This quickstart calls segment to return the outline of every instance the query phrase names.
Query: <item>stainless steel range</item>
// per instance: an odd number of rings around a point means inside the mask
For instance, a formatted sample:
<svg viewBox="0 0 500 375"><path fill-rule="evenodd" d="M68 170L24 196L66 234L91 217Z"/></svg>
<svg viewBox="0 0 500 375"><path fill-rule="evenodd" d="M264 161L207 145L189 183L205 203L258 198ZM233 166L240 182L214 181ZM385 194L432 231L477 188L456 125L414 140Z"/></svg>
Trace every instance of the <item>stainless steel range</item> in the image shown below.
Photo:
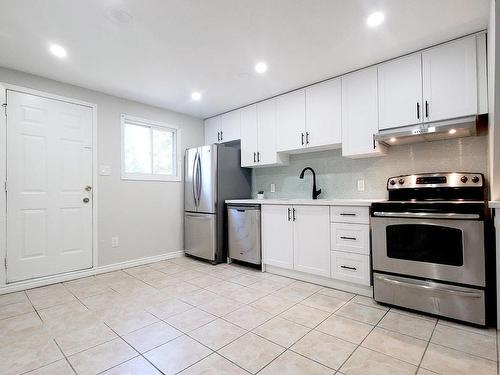
<svg viewBox="0 0 500 375"><path fill-rule="evenodd" d="M371 210L374 296L377 301L482 325L486 324L486 260L485 231L489 214L485 200L486 196L484 176L479 173L433 173L400 176L389 178L387 184L390 200L373 204Z"/></svg>

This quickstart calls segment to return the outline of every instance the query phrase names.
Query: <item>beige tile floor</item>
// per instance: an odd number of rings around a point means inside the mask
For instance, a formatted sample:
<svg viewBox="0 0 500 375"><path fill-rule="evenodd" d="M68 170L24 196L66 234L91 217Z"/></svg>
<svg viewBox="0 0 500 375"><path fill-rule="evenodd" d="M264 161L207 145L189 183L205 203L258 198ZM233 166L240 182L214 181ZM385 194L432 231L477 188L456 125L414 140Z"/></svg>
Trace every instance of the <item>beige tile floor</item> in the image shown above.
<svg viewBox="0 0 500 375"><path fill-rule="evenodd" d="M372 299L234 265L211 265L188 258L178 258L26 291L0 296L0 374L177 374L327 374L362 375L411 374L423 375L498 374L498 337L495 329L480 329L378 305Z"/></svg>

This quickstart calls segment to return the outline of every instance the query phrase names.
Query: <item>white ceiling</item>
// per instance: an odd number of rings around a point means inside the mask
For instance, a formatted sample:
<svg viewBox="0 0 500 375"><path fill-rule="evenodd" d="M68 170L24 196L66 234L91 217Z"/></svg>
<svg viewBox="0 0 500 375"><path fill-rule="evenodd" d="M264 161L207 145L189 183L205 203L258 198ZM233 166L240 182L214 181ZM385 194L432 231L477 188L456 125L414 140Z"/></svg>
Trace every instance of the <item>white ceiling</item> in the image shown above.
<svg viewBox="0 0 500 375"><path fill-rule="evenodd" d="M0 65L200 117L206 117L342 73L485 28L488 20L489 0L202 0L93 0L79 1L57 0L2 0L0 15ZM375 30L365 25L367 15L378 10L385 12L385 22ZM67 47L69 57L60 61L48 52L48 45L55 42ZM253 71L254 63L264 59L270 67L263 77ZM125 10L133 18L125 22L117 21L116 11ZM190 101L191 91L201 91L204 98L199 102Z"/></svg>

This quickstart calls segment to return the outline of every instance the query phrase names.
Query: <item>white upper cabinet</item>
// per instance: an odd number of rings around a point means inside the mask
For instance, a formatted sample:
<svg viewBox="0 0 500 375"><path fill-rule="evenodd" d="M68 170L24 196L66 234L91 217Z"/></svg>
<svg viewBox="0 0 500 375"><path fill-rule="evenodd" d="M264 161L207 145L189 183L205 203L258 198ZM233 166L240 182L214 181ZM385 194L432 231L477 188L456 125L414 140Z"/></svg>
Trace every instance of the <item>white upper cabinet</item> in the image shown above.
<svg viewBox="0 0 500 375"><path fill-rule="evenodd" d="M341 96L341 78L327 81L307 87L305 91L306 115L306 141L308 147L337 146L341 144L341 105L342 101Z"/></svg>
<svg viewBox="0 0 500 375"><path fill-rule="evenodd" d="M296 150L306 145L305 93L305 89L302 89L279 96L276 99L277 111L277 152Z"/></svg>
<svg viewBox="0 0 500 375"><path fill-rule="evenodd" d="M240 134L241 110L235 110L221 115L220 126L220 142L227 142L234 141L240 139Z"/></svg>
<svg viewBox="0 0 500 375"><path fill-rule="evenodd" d="M257 162L258 142L258 135L257 112L257 105L252 105L241 109L241 167L251 167L255 166Z"/></svg>
<svg viewBox="0 0 500 375"><path fill-rule="evenodd" d="M472 36L438 46L422 52L423 92L424 121L435 121L477 114L478 110L477 66L476 53L476 36Z"/></svg>
<svg viewBox="0 0 500 375"><path fill-rule="evenodd" d="M220 140L220 116L216 116L208 119L204 121L205 135L205 144L209 144L218 143Z"/></svg>
<svg viewBox="0 0 500 375"><path fill-rule="evenodd" d="M294 268L295 270L322 276L330 277L330 233L329 210L329 206L301 206L297 205L292 208L292 217L294 226L293 230L294 258Z"/></svg>
<svg viewBox="0 0 500 375"><path fill-rule="evenodd" d="M348 157L356 158L361 157L378 156L386 150L375 142L374 137L378 130L378 112L377 89L377 66L360 70L346 75L342 77L342 155Z"/></svg>
<svg viewBox="0 0 500 375"><path fill-rule="evenodd" d="M241 109L241 167L256 167L278 165L284 165L288 163L289 159L289 155L281 155L276 152L276 99L271 99Z"/></svg>
<svg viewBox="0 0 500 375"><path fill-rule="evenodd" d="M205 144L220 143L234 141L240 139L241 110L236 110L205 120Z"/></svg>
<svg viewBox="0 0 500 375"><path fill-rule="evenodd" d="M276 120L277 115L276 100L277 99L273 98L257 104L257 125L258 129L257 133L258 137L257 164L258 166L273 165L281 165L288 164L289 159L288 155L281 155L277 153L276 142L277 144L277 127Z"/></svg>
<svg viewBox="0 0 500 375"><path fill-rule="evenodd" d="M417 53L378 65L378 92L379 126L379 130L415 124L422 122L423 117L422 96L422 80L421 53Z"/></svg>

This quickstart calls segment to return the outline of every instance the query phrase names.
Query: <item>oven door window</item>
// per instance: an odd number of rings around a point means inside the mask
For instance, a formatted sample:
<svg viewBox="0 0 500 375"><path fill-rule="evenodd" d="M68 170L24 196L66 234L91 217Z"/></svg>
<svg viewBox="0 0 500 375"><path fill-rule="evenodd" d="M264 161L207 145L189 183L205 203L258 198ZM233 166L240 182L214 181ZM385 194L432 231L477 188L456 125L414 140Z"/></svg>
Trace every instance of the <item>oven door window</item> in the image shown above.
<svg viewBox="0 0 500 375"><path fill-rule="evenodd" d="M460 229L453 228L435 225L419 224L398 224L386 226L387 256L390 258L456 266L463 266L463 235Z"/></svg>

